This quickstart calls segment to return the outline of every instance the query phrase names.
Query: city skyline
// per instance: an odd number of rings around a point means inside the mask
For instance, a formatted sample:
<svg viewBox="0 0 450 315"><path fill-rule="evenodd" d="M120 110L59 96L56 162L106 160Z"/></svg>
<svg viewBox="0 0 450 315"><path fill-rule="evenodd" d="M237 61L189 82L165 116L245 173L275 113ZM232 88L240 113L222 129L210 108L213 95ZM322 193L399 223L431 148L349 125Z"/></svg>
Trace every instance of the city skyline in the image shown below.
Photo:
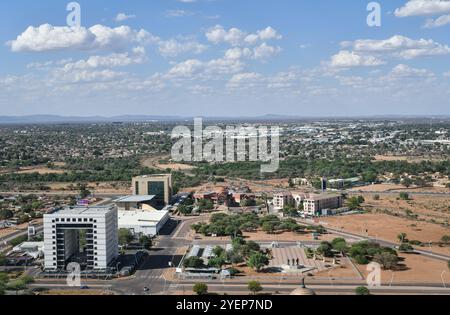
<svg viewBox="0 0 450 315"><path fill-rule="evenodd" d="M68 116L107 116L126 115L247 117L271 114L306 117L326 116L417 115L448 115L450 82L448 31L450 18L450 1L436 0L413 0L377 1L381 6L381 27L370 27L367 23L369 1L355 1L350 4L321 0L316 6L306 1L267 1L180 0L143 2L79 1L81 9L81 28L70 28L66 22L68 1L42 1L38 3L23 0L2 4L0 25L4 31L0 36L2 67L0 71L0 107L2 116L49 114Z"/></svg>

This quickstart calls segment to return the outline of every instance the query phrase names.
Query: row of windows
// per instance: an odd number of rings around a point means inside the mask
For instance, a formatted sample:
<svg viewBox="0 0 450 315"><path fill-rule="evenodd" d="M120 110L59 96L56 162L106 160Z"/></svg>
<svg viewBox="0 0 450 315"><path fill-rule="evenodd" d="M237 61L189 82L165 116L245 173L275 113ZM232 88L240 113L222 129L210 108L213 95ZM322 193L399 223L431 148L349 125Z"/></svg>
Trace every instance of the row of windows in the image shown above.
<svg viewBox="0 0 450 315"><path fill-rule="evenodd" d="M72 218L73 219L67 218L67 221L66 220L66 218L57 218L53 220L52 219L52 223L59 222L93 222L95 223L98 221L91 218Z"/></svg>

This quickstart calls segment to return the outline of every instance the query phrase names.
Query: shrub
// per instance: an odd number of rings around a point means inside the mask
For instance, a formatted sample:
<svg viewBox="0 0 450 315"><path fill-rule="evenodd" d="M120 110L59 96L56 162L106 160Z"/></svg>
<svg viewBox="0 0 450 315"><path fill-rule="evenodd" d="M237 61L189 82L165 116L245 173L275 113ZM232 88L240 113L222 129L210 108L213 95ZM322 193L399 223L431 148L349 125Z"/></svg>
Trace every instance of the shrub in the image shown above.
<svg viewBox="0 0 450 315"><path fill-rule="evenodd" d="M200 268L204 267L204 260L196 256L194 256L192 257L186 258L183 263L184 267L187 268Z"/></svg>
<svg viewBox="0 0 450 315"><path fill-rule="evenodd" d="M202 283L196 283L193 287L193 292L200 296L201 295L207 295L208 293L208 286L206 284Z"/></svg>
<svg viewBox="0 0 450 315"><path fill-rule="evenodd" d="M256 295L258 293L262 291L263 291L263 287L261 285L258 281L250 281L248 284L248 290L254 294Z"/></svg>
<svg viewBox="0 0 450 315"><path fill-rule="evenodd" d="M356 295L362 296L366 296L371 295L370 290L368 288L364 287L357 287L355 291Z"/></svg>

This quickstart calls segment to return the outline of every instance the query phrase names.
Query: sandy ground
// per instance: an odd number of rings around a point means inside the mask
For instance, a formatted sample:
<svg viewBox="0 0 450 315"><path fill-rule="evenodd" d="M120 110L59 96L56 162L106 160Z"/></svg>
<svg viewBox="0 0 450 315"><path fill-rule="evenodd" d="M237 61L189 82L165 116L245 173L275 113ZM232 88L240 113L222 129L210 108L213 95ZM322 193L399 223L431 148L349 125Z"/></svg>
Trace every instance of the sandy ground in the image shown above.
<svg viewBox="0 0 450 315"><path fill-rule="evenodd" d="M395 217L390 215L378 214L365 214L361 215L341 216L334 217L322 218L318 220L326 227L340 229L362 235L366 235L367 229L369 236L393 242L399 242L397 236L401 233L407 233L408 240L418 240L425 243L432 242L439 242L443 235L450 235L450 229L435 224Z"/></svg>
<svg viewBox="0 0 450 315"><path fill-rule="evenodd" d="M364 205L365 209L377 212L383 212L387 210L391 213L397 214L401 216L405 216L409 213L412 215L418 215L418 219L440 224L444 224L450 221L450 196L427 196L417 195L409 197L412 200L399 200L398 196L392 195L382 195L379 200L375 200L372 196L367 196L366 201Z"/></svg>
<svg viewBox="0 0 450 315"><path fill-rule="evenodd" d="M403 185L389 184L373 184L375 185L370 185L358 187L353 188L352 191L359 192L359 191L364 192L399 192L397 193L404 192L420 192L443 193L450 193L450 189L443 187L433 187L407 188Z"/></svg>
<svg viewBox="0 0 450 315"><path fill-rule="evenodd" d="M428 156L403 156L383 155L376 155L375 158L376 161L408 161L412 163L419 163L423 161L441 161L446 158L443 158L445 157L440 158Z"/></svg>
<svg viewBox="0 0 450 315"><path fill-rule="evenodd" d="M406 282L413 283L417 282L424 283L433 283L438 284L444 281L448 286L450 283L450 272L446 262L428 258L420 255L408 254L399 256L405 260L399 263L406 266L406 270L402 271L387 271L383 270L381 275L382 283L386 285L391 283L391 281L396 282ZM367 277L369 273L366 266L357 265L358 269Z"/></svg>
<svg viewBox="0 0 450 315"><path fill-rule="evenodd" d="M126 195L133 193L129 182L104 182L96 183L92 182L88 184L89 190L95 194L103 194L101 193L108 194L114 193ZM76 183L49 183L48 185L52 191L62 191L73 192L78 193L78 191L69 191L70 185L76 186Z"/></svg>
<svg viewBox="0 0 450 315"><path fill-rule="evenodd" d="M0 173L3 174L25 174L38 173L42 175L47 174L62 174L66 171L57 169L52 169L45 167L24 167L17 170L16 171L10 170L2 170Z"/></svg>

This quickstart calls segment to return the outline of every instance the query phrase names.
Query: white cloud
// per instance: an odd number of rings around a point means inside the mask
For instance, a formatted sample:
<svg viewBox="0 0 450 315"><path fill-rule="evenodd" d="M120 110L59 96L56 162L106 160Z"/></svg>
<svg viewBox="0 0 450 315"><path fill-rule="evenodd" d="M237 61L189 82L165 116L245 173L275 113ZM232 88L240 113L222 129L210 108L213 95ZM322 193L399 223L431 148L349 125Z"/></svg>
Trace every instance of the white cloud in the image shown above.
<svg viewBox="0 0 450 315"><path fill-rule="evenodd" d="M265 60L270 58L280 53L282 49L280 47L276 47L268 45L264 43L259 46L255 48L254 49L254 58L257 59Z"/></svg>
<svg viewBox="0 0 450 315"><path fill-rule="evenodd" d="M118 22L122 22L126 20L136 18L136 15L132 14L128 15L124 13L118 13L116 17L115 16L115 21Z"/></svg>
<svg viewBox="0 0 450 315"><path fill-rule="evenodd" d="M353 42L344 42L340 44L344 47L351 47L356 53L391 54L397 57L405 59L411 59L423 56L428 56L445 55L450 54L450 47L443 45L432 40L421 39L419 40L414 40L404 36L397 35L385 40L377 40L367 39L357 40Z"/></svg>
<svg viewBox="0 0 450 315"><path fill-rule="evenodd" d="M424 25L424 28L433 28L440 27L446 25L450 23L450 14L448 15L444 15L439 17L435 19L427 19L427 20Z"/></svg>
<svg viewBox="0 0 450 315"><path fill-rule="evenodd" d="M226 30L222 25L218 25L208 30L205 35L207 39L211 42L215 44L226 43L235 46L255 45L261 42L272 40L279 40L283 37L274 29L270 26L262 30L257 31L255 34L249 34L237 28L233 28Z"/></svg>
<svg viewBox="0 0 450 315"><path fill-rule="evenodd" d="M165 41L159 41L159 50L160 54L166 57L175 57L181 54L191 52L195 54L199 54L204 52L208 47L204 45L192 40L184 41L180 41L173 39Z"/></svg>
<svg viewBox="0 0 450 315"><path fill-rule="evenodd" d="M183 10L179 10L180 9L176 10L170 10L166 11L165 16L168 17L181 17L190 16L194 15L194 13L190 11Z"/></svg>
<svg viewBox="0 0 450 315"><path fill-rule="evenodd" d="M122 26L115 28L99 25L92 26L88 29L83 27L77 28L63 27L53 26L49 24L44 24L38 27L30 26L20 35L14 40L7 42L13 52L42 52L58 50L83 50L87 51L96 50L106 50L115 51L126 50L131 44L142 44L155 39L151 34L144 30L134 30L127 26Z"/></svg>
<svg viewBox="0 0 450 315"><path fill-rule="evenodd" d="M413 68L407 65L403 64L400 64L395 67L394 67L389 75L393 78L402 78L423 77L434 77L434 74L430 71L426 69L421 69Z"/></svg>
<svg viewBox="0 0 450 315"><path fill-rule="evenodd" d="M450 1L446 0L410 0L402 7L395 10L395 15L398 17L420 16L433 15L440 14L450 12Z"/></svg>
<svg viewBox="0 0 450 315"><path fill-rule="evenodd" d="M331 57L330 65L333 67L340 68L359 67L364 66L370 67L368 66L379 66L385 64L385 62L373 56L368 56L360 55L356 53L351 51L344 50Z"/></svg>

